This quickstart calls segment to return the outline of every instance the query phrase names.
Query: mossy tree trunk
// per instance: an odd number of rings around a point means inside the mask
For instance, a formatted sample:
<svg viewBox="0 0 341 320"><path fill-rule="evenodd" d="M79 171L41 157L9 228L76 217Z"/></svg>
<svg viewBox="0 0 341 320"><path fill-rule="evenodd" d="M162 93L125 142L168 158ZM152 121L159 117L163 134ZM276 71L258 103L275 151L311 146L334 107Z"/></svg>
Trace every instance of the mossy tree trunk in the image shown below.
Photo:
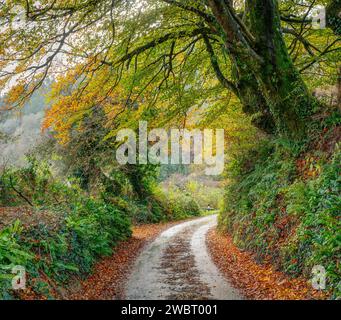
<svg viewBox="0 0 341 320"><path fill-rule="evenodd" d="M274 119L270 109L266 100L260 92L257 80L253 74L249 72L247 67L236 60L234 63L235 67L234 77L237 84L237 88L238 96L243 106L243 111L247 114L252 116L252 124L266 133L271 134L275 133L276 127Z"/></svg>
<svg viewBox="0 0 341 320"><path fill-rule="evenodd" d="M304 134L307 117L311 114L312 104L312 98L294 65L288 53L287 48L282 35L277 1L271 0L248 0L249 4L252 9L249 16L251 28L255 37L256 51L263 59L260 65L260 69L255 71L260 85L261 90L268 103L276 123L277 128L280 132L290 136L296 136L300 137Z"/></svg>
<svg viewBox="0 0 341 320"><path fill-rule="evenodd" d="M295 67L288 53L282 34L277 0L246 0L247 10L243 21L237 16L232 8L229 0L209 0L210 6L223 31L227 49L235 66L240 70L238 77L238 87L241 101L246 109L255 109L265 116L269 110L276 127L276 131L285 136L297 140L302 139L306 131L307 119L312 113L313 100L304 82Z"/></svg>

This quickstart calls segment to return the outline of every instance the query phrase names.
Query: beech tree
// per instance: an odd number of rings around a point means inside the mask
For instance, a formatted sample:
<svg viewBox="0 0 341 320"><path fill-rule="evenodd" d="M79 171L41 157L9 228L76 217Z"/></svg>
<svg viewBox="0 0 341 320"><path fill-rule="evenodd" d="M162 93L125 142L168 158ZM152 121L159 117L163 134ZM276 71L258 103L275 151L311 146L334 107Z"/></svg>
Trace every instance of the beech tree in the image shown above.
<svg viewBox="0 0 341 320"><path fill-rule="evenodd" d="M8 1L2 0L0 12L1 25L0 48L0 86L5 90L11 87L5 102L6 108L20 105L37 89L50 74L58 75L61 84L59 93L65 96L75 92L79 95L92 88L93 92L100 89L105 91L100 100L97 94L79 101L91 108L105 101L108 108L120 108L124 110L148 99L154 102L167 92L171 95L177 79L188 77L190 83L182 83L185 88L194 88L202 101L216 92L207 90L207 85L216 79L220 86L237 97L242 104L245 112L253 115L253 123L266 132L277 133L293 139L300 139L304 136L307 125L317 103L309 91L302 76L308 69L315 68L330 56L332 65L337 66L340 55L339 36L340 0L329 1L259 0L234 1L230 0L144 0L140 1L124 0L76 0ZM327 5L327 28L322 30L312 29L313 13L317 5ZM119 87L124 88L125 99L112 94ZM72 95L72 104L78 101L77 96ZM299 60L304 55L304 62Z"/></svg>

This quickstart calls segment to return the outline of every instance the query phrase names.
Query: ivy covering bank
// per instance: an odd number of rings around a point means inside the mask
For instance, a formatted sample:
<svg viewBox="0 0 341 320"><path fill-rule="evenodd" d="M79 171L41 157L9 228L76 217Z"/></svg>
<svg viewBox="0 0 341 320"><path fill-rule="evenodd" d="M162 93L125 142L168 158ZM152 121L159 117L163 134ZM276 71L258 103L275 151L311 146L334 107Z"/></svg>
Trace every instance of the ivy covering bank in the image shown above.
<svg viewBox="0 0 341 320"><path fill-rule="evenodd" d="M315 265L322 265L326 271L327 287L333 298L340 297L341 293L340 283L341 273L340 265L341 253L341 166L341 146L338 142L341 134L340 127L340 114L336 111L319 124L312 136L317 135L315 140L308 143L298 145L282 139L263 141L256 146L246 151L231 163L229 170L230 182L227 187L226 192L224 212L221 217L221 222L233 236L236 244L241 247L256 253L260 261L269 258L276 267L294 276L303 275L310 280L312 276L312 270Z"/></svg>

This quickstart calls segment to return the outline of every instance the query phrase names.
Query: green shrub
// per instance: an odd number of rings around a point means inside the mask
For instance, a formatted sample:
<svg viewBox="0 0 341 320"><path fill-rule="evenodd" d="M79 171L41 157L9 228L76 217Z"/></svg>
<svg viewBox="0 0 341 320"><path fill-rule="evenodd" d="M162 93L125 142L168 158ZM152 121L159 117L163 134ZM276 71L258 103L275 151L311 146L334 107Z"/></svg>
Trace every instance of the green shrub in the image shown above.
<svg viewBox="0 0 341 320"><path fill-rule="evenodd" d="M166 197L166 202L173 220L177 220L184 219L193 216L198 216L202 213L199 205L194 198L187 194L175 188L167 190Z"/></svg>
<svg viewBox="0 0 341 320"><path fill-rule="evenodd" d="M323 265L327 272L328 288L334 292L335 297L340 296L339 285L341 277L340 263L341 255L340 215L341 209L341 156L340 147L336 146L333 156L329 159L321 152L316 151L314 157L320 159L318 163L309 165L307 170L315 173L311 176L306 177L296 169L296 160L303 155L302 146L292 145L283 141L264 142L258 147L248 151L241 157L230 162L229 183L226 190L224 213L220 217L221 224L225 225L239 246L254 251L260 259L270 255L277 267L293 275L304 275L310 278L313 265Z"/></svg>
<svg viewBox="0 0 341 320"><path fill-rule="evenodd" d="M48 162L40 161L30 155L27 159L27 165L21 168L11 167L3 169L0 173L0 206L13 206L28 205L36 207L46 207L59 205L63 203L72 203L78 198L81 191L77 183L71 179L67 185L53 177Z"/></svg>
<svg viewBox="0 0 341 320"><path fill-rule="evenodd" d="M291 241L290 246L283 248L283 254L284 264L287 271L293 273L297 272L309 275L314 265L323 265L326 269L329 286L334 292L335 296L340 296L341 293L339 285L341 277L341 269L340 265L341 255L341 222L340 218L341 208L341 170L340 166L341 160L341 155L340 148L337 148L330 162L326 163L323 167L321 175L317 179L309 180L305 183L302 182L291 185L287 190L288 214L301 214L300 224L297 230L295 241Z"/></svg>
<svg viewBox="0 0 341 320"><path fill-rule="evenodd" d="M186 184L185 188L185 192L190 196L194 198L201 208L206 208L209 204L211 208L218 209L221 207L224 194L224 189L219 186L209 186L199 182L195 181L191 181Z"/></svg>
<svg viewBox="0 0 341 320"><path fill-rule="evenodd" d="M24 266L31 264L34 257L34 255L22 249L22 248L18 239L19 236L22 231L19 221L17 221L11 226L0 230L0 298L7 299L11 298L12 296L10 292L11 284L14 275L12 273L12 268L19 265Z"/></svg>
<svg viewBox="0 0 341 320"><path fill-rule="evenodd" d="M48 294L45 292L48 285L40 277L42 272L51 279L55 280L59 283L65 283L73 274L84 275L90 272L94 263L99 257L110 254L118 242L131 236L130 221L125 214L116 207L106 203L89 199L84 199L75 204L60 226L56 229L42 223L30 229L22 230L17 224L7 229L3 229L0 234L0 269L8 269L14 264L24 265L31 279L35 279L34 284L31 280L29 285L41 293ZM10 281L0 285L3 297L10 293ZM14 233L14 228L21 231ZM38 257L33 261L34 256Z"/></svg>

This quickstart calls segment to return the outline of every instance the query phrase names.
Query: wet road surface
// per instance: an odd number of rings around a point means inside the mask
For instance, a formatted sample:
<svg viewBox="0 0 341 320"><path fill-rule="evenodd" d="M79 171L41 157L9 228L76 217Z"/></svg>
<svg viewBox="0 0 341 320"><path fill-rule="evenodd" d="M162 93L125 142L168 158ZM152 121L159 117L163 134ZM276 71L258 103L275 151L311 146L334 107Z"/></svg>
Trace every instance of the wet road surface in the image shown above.
<svg viewBox="0 0 341 320"><path fill-rule="evenodd" d="M229 283L221 274L210 258L206 245L206 235L209 229L215 226L217 222L217 215L200 218L181 223L170 228L163 232L151 243L147 245L137 259L126 285L125 292L126 299L147 300L159 299L164 300L172 299L177 300L189 299L200 300L218 299L219 300L229 300L242 299L242 296Z"/></svg>

